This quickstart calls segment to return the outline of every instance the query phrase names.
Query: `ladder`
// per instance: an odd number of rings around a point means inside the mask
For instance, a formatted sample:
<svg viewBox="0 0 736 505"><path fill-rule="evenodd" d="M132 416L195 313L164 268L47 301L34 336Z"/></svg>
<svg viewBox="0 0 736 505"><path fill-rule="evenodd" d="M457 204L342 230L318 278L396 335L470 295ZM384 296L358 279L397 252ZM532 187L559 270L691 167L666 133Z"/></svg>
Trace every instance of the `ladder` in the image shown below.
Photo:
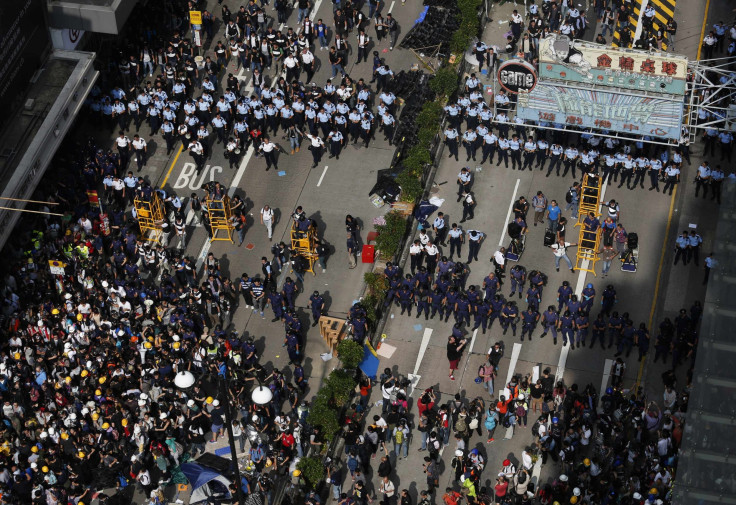
<svg viewBox="0 0 736 505"><path fill-rule="evenodd" d="M574 225L580 227L575 266L577 270L589 272L596 276L595 265L599 259L598 254L601 237L601 228L599 227L595 232L586 230L583 223L585 219L591 212L597 217L599 217L601 185L601 178L594 174L585 174L582 183L578 214L578 222Z"/></svg>
<svg viewBox="0 0 736 505"><path fill-rule="evenodd" d="M221 240L224 241L229 241L234 243L233 238L234 227L231 221L231 210L229 197L226 195L221 198L213 198L209 195L206 199L206 203L211 232L211 241ZM218 232L223 231L225 236L219 236Z"/></svg>
<svg viewBox="0 0 736 505"><path fill-rule="evenodd" d="M305 271L316 275L314 271L314 264L318 258L316 251L317 241L316 230L315 226L310 225L307 231L302 231L297 228L295 222L292 222L290 233L291 243L291 253L302 257L307 260L307 267Z"/></svg>
<svg viewBox="0 0 736 505"><path fill-rule="evenodd" d="M142 199L137 197L134 200L134 205L142 239L155 242L160 244L163 236L164 210L164 205L158 193L154 192L149 200Z"/></svg>

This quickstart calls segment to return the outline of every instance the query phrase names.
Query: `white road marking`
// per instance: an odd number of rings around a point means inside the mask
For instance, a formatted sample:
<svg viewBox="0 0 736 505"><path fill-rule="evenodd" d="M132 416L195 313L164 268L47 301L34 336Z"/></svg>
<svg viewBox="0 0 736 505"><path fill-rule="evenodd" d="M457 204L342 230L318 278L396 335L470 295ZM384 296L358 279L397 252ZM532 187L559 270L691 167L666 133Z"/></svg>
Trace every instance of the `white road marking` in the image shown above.
<svg viewBox="0 0 736 505"><path fill-rule="evenodd" d="M317 184L317 187L320 187L328 169L328 166L325 166L323 171L321 175Z"/></svg>
<svg viewBox="0 0 736 505"><path fill-rule="evenodd" d="M395 4L395 0L393 1L392 1L389 8L388 13L392 13L392 10Z"/></svg>
<svg viewBox="0 0 736 505"><path fill-rule="evenodd" d="M520 353L521 347L522 349L522 344L517 342L518 343L514 343L508 371L506 379L504 386L510 382L513 376L514 372Z"/></svg>
<svg viewBox="0 0 736 505"><path fill-rule="evenodd" d="M600 398L602 396L607 386L611 373L611 369L614 362L612 359L605 359L604 370L601 384L600 388L598 392Z"/></svg>
<svg viewBox="0 0 736 505"><path fill-rule="evenodd" d="M517 178L514 190L508 210L507 214L506 219L503 224L502 233L498 245L502 246L505 236L506 232L506 228L509 222L510 222L510 218L518 189L521 180Z"/></svg>
<svg viewBox="0 0 736 505"><path fill-rule="evenodd" d="M562 380L565 369L566 363L570 349L570 341L567 345L563 345L558 363L557 370L555 376L555 385L558 381Z"/></svg>
<svg viewBox="0 0 736 505"><path fill-rule="evenodd" d="M211 242L209 239L205 239L205 241L199 254L196 261L195 271L198 271L203 264L208 254L211 247Z"/></svg>
<svg viewBox="0 0 736 505"><path fill-rule="evenodd" d="M416 375L418 371L424 356L433 332L433 328L425 328L416 361L414 369L413 374Z"/></svg>
<svg viewBox="0 0 736 505"><path fill-rule="evenodd" d="M238 170L231 182L230 187L228 191L228 196L232 197L238 187L243 176L247 165L251 158L254 152L253 146L251 145L242 160Z"/></svg>
<svg viewBox="0 0 736 505"><path fill-rule="evenodd" d="M473 332L472 338L471 341L469 348L468 355L472 354L478 331L477 327Z"/></svg>
<svg viewBox="0 0 736 505"><path fill-rule="evenodd" d="M640 12L635 33L633 40L638 41L642 33L643 25L642 21L644 16L644 12L648 4L648 0L642 0L640 8Z"/></svg>
<svg viewBox="0 0 736 505"><path fill-rule="evenodd" d="M578 278L575 290L575 294L580 298L584 287L586 283L587 272L581 269L583 268L587 269L589 265L589 261L584 259L581 263L581 268L579 272ZM608 181L602 185L599 202L602 204L605 200L605 193L608 185Z"/></svg>

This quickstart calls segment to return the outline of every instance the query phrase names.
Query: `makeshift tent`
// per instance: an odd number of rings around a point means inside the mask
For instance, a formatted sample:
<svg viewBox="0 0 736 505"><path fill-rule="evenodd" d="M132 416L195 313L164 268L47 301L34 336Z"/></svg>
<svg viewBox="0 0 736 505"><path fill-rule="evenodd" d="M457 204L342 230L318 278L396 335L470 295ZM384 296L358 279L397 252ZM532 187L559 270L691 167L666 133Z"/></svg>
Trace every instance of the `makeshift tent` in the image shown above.
<svg viewBox="0 0 736 505"><path fill-rule="evenodd" d="M378 369L379 363L379 359L376 353L373 349L369 344L364 344L364 358L359 367L363 372L366 376L374 380L376 379L376 373Z"/></svg>
<svg viewBox="0 0 736 505"><path fill-rule="evenodd" d="M230 481L222 475L211 468L205 467L195 463L183 463L180 468L188 480L191 486L191 490L190 503L193 504L207 501L209 497L224 499L225 498L231 498L229 490Z"/></svg>

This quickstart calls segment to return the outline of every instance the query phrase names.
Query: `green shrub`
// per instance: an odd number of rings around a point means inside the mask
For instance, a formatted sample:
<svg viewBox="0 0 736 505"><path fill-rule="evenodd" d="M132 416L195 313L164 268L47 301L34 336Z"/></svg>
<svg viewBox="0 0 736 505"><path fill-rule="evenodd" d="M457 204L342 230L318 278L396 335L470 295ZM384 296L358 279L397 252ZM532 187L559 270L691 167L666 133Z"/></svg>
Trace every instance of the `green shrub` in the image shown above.
<svg viewBox="0 0 736 505"><path fill-rule="evenodd" d="M398 211L391 211L385 215L385 219L386 223L382 225L376 225L375 227L379 234L376 240L376 247L380 250L381 256L385 259L390 260L394 258L397 253L404 235L406 231L407 223L406 219Z"/></svg>
<svg viewBox="0 0 736 505"><path fill-rule="evenodd" d="M389 286L386 276L381 273L369 272L364 274L364 280L369 289L370 294L382 299L387 291ZM366 305L366 296L363 305Z"/></svg>
<svg viewBox="0 0 736 505"><path fill-rule="evenodd" d="M320 457L306 457L299 460L296 468L299 469L304 480L311 489L316 489L318 485L322 482L325 477L325 467Z"/></svg>
<svg viewBox="0 0 736 505"><path fill-rule="evenodd" d="M461 26L453 35L450 42L450 51L455 54L462 56L468 48L470 44L471 38L470 32L465 31ZM457 87L457 82L458 76L456 72L452 72L455 79L454 89L448 93L442 93L446 96L450 97ZM432 81L430 81L430 86L432 85ZM438 70L437 74L439 74Z"/></svg>
<svg viewBox="0 0 736 505"><path fill-rule="evenodd" d="M372 293L368 295L363 298L363 305L365 309L366 313L366 317L370 328L374 328L378 321L379 315L377 308L380 303L382 303L387 293L383 291L380 296L380 297Z"/></svg>
<svg viewBox="0 0 736 505"><path fill-rule="evenodd" d="M427 150L430 149L432 143L439 128L439 123L435 123L432 128L422 126L417 133L418 143L417 145Z"/></svg>
<svg viewBox="0 0 736 505"><path fill-rule="evenodd" d="M344 339L338 344L337 349L338 357L346 369L356 369L362 361L364 357L364 349L363 345L351 339ZM352 382L351 391L355 385L350 376L349 378ZM337 392L333 390L333 394L337 399ZM337 373L336 369L331 375Z"/></svg>
<svg viewBox="0 0 736 505"><path fill-rule="evenodd" d="M456 70L450 66L446 66L439 69L429 81L429 86L436 95L444 97L449 97L457 90L458 84L458 75ZM453 36L451 43L451 51L463 53L470 43L469 35L463 35L462 30L458 30ZM464 38L464 42L460 42L462 48L459 52L454 49L455 45L455 39L459 37Z"/></svg>
<svg viewBox="0 0 736 505"><path fill-rule="evenodd" d="M340 427L337 416L337 411L335 407L329 404L332 402L330 391L326 388L322 388L315 396L312 403L307 420L309 424L320 428L323 435L329 442L333 439Z"/></svg>
<svg viewBox="0 0 736 505"><path fill-rule="evenodd" d="M407 167L396 177L396 181L401 187L401 193L400 197L401 201L411 203L417 203L421 197L424 190L418 177L413 174Z"/></svg>
<svg viewBox="0 0 736 505"><path fill-rule="evenodd" d="M421 110L417 116L417 124L419 124L421 128L434 128L434 123L440 124L439 122L443 109L442 105L435 101L428 102L423 105Z"/></svg>

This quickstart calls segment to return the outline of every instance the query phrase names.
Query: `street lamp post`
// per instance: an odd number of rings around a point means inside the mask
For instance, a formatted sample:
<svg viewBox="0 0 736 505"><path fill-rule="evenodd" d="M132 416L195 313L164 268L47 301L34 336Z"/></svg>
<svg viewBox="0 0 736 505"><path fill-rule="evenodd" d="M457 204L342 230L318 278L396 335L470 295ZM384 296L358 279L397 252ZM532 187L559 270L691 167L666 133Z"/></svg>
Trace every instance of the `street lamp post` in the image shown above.
<svg viewBox="0 0 736 505"><path fill-rule="evenodd" d="M244 505L244 497L242 491L242 483L237 460L237 456L232 426L230 403L227 399L228 395L227 368L224 374L218 374L217 384L220 395L224 398L225 418L226 428L228 436L231 456L231 460L233 464L233 471L235 479L236 495L238 505ZM185 390L192 386L195 382L195 377L191 372L185 371L178 372L174 380L175 385L181 389Z"/></svg>

